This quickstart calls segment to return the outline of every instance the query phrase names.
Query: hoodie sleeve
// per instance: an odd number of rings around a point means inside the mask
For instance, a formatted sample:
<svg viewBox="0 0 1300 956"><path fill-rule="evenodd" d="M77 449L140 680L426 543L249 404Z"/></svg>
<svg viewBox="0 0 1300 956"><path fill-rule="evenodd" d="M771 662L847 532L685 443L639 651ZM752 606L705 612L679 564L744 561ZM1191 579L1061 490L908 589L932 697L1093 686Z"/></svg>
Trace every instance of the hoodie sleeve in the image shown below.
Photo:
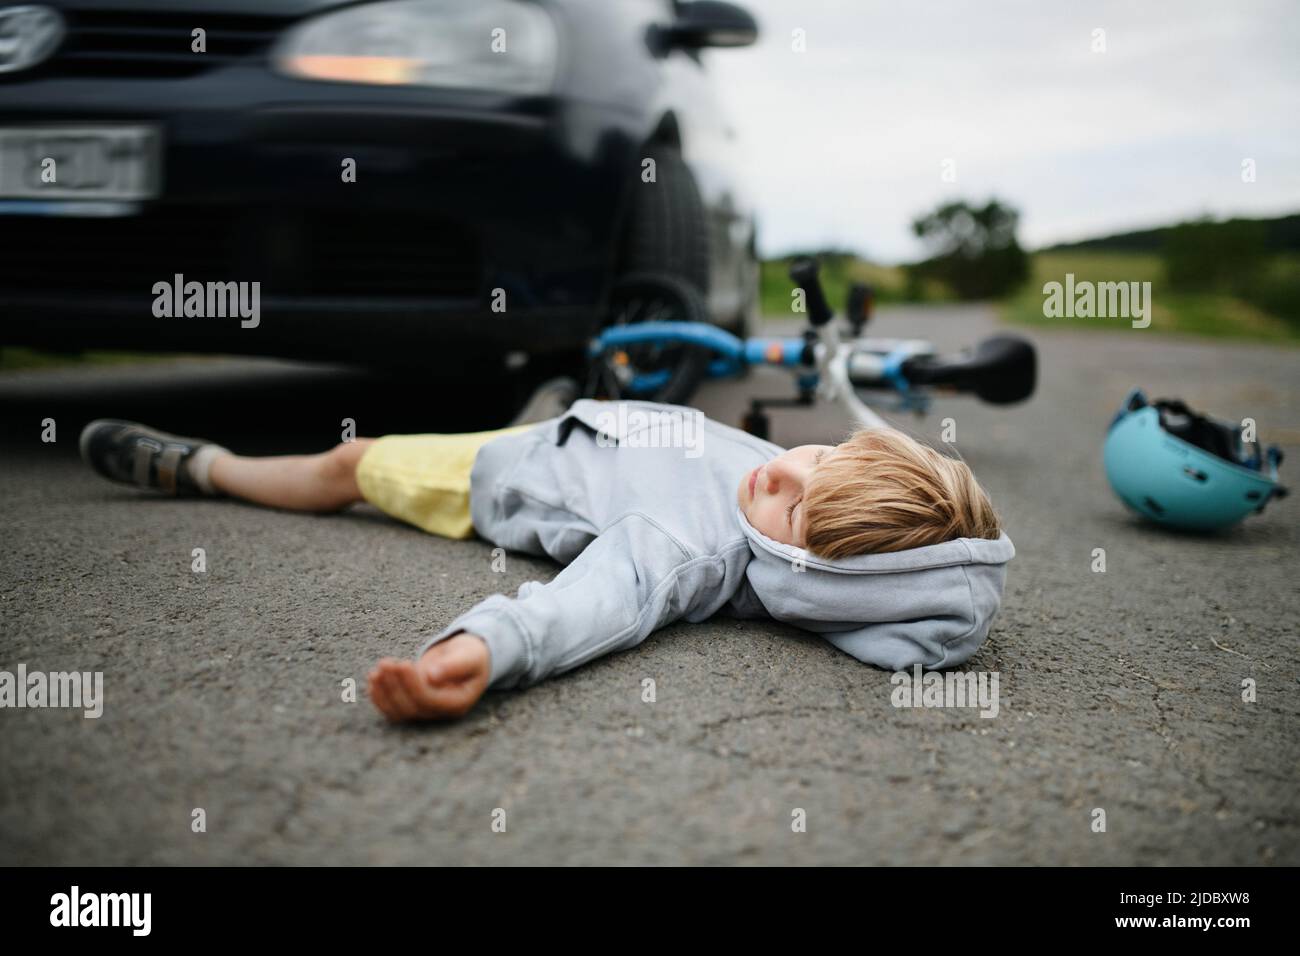
<svg viewBox="0 0 1300 956"><path fill-rule="evenodd" d="M490 688L524 687L576 667L600 655L633 647L658 628L682 617L690 608L693 590L683 584L698 561L677 540L644 515L628 514L604 530L566 567L548 583L526 582L514 598L495 594L475 606L421 645L420 652L464 630L482 637L490 648Z"/></svg>

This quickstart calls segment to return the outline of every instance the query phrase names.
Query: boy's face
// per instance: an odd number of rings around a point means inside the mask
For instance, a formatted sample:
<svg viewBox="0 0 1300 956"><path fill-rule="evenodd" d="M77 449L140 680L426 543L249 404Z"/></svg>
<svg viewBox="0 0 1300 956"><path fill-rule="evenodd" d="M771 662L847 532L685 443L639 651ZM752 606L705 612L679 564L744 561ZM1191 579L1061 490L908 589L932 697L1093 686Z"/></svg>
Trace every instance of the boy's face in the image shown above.
<svg viewBox="0 0 1300 956"><path fill-rule="evenodd" d="M738 491L738 503L749 524L766 536L779 542L803 548L805 539L801 502L807 485L815 469L824 457L834 451L834 445L805 445L792 448L742 477Z"/></svg>

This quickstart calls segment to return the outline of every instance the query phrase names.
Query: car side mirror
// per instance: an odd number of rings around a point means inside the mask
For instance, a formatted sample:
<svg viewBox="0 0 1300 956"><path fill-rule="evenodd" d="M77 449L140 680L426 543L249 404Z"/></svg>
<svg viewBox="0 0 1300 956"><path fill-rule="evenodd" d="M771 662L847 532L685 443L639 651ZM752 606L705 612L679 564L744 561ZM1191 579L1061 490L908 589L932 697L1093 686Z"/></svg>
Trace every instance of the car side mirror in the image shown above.
<svg viewBox="0 0 1300 956"><path fill-rule="evenodd" d="M758 39L758 24L749 12L739 6L718 0L694 0L678 4L678 14L669 31L670 42L675 46L691 49L750 46Z"/></svg>

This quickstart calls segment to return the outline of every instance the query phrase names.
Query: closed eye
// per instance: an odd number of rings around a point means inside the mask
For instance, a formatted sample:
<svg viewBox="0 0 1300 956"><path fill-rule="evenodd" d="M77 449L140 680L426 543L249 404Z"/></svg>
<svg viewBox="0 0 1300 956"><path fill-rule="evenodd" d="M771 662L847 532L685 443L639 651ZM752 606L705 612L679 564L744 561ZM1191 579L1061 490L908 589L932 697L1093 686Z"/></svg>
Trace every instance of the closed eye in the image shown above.
<svg viewBox="0 0 1300 956"><path fill-rule="evenodd" d="M802 503L802 495L791 504L787 510L787 524L792 527L793 521L793 513L796 507ZM814 460L814 467L822 461L826 453L826 450L821 450L816 453Z"/></svg>

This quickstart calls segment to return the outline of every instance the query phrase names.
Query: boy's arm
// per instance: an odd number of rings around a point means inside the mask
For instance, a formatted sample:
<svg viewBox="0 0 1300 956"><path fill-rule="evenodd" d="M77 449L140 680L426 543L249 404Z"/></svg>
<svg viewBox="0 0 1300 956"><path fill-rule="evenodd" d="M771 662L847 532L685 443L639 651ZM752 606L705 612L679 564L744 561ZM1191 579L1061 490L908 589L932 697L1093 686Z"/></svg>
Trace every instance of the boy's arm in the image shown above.
<svg viewBox="0 0 1300 956"><path fill-rule="evenodd" d="M487 598L424 643L419 653L463 631L482 638L490 651L490 688L525 687L578 666L598 656L637 645L654 630L682 616L690 605L690 589L682 586L680 579L693 557L672 536L643 515L628 514L606 529L549 583L525 582L514 599L500 594Z"/></svg>

